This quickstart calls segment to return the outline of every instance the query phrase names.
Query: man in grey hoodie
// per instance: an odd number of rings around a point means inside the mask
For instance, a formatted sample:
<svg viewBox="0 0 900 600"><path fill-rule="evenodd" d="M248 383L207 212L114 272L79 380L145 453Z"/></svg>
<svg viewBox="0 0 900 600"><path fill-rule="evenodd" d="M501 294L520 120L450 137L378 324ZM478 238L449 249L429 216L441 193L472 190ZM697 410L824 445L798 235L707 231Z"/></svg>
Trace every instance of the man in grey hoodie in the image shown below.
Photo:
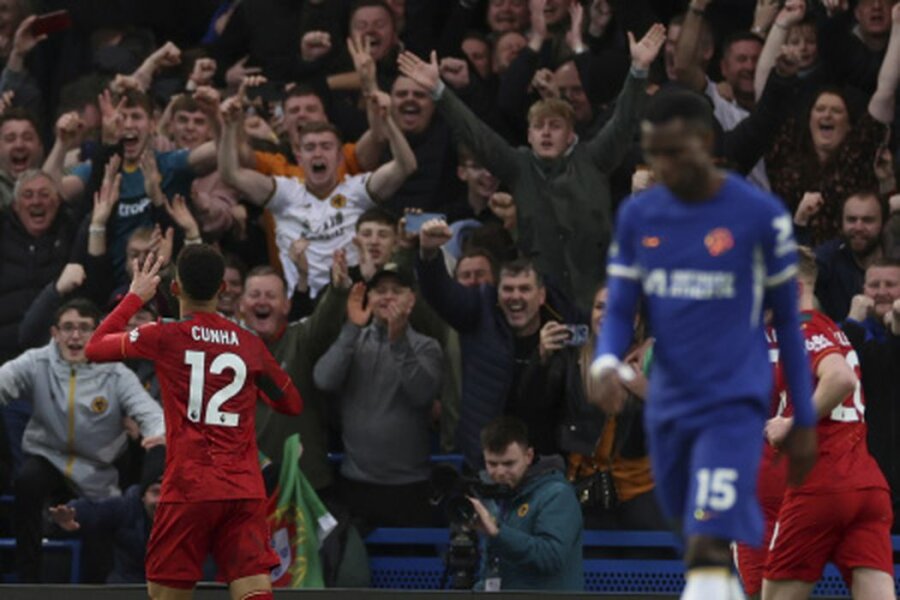
<svg viewBox="0 0 900 600"><path fill-rule="evenodd" d="M16 556L19 582L38 582L41 574L41 548L43 505L49 499L59 500L68 497L84 497L95 500L120 494L117 471L113 463L126 447L126 434L122 419L128 415L139 424L145 449L162 442L164 431L162 407L146 392L133 372L123 364L87 364L84 349L102 314L90 301L75 298L63 305L57 312L51 331L53 340L46 346L30 350L0 367L0 404L16 398L28 400L33 404L33 413L26 427L22 443L24 460L14 482L15 495L14 520L17 547Z"/></svg>

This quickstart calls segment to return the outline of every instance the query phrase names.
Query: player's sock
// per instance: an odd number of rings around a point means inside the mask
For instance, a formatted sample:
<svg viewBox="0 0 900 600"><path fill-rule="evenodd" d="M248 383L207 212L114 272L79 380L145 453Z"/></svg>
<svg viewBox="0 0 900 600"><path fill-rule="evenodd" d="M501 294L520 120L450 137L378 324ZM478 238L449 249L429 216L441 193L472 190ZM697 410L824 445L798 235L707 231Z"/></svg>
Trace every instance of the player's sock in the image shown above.
<svg viewBox="0 0 900 600"><path fill-rule="evenodd" d="M247 593L241 597L241 600L273 600L274 598L273 592L270 590L255 590Z"/></svg>
<svg viewBox="0 0 900 600"><path fill-rule="evenodd" d="M686 576L687 583L681 596L681 600L710 600L714 599L731 600L731 586L733 575L727 567L703 566L705 567L695 567L687 571Z"/></svg>

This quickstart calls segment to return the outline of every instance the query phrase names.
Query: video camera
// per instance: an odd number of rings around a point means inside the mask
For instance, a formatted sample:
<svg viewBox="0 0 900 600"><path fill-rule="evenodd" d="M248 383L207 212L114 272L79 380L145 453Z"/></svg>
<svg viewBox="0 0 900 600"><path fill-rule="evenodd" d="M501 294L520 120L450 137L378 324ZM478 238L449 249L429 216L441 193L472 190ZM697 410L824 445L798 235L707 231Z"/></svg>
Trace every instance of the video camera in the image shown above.
<svg viewBox="0 0 900 600"><path fill-rule="evenodd" d="M500 499L512 496L513 490L509 486L482 481L476 477L466 477L461 475L453 465L441 464L434 467L431 474L432 503L443 507L449 521L450 539L445 562L446 566L441 588L445 587L447 576L451 578L451 589L472 589L477 580L477 574L479 563L479 545L477 533L474 528L479 518L468 498L473 497L481 499Z"/></svg>
<svg viewBox="0 0 900 600"><path fill-rule="evenodd" d="M499 499L508 498L513 495L513 489L506 485L486 482L476 477L463 476L454 466L447 464L439 464L434 467L431 475L432 503L436 505L443 505L447 517L451 524L471 526L475 524L478 518L472 505L468 498L473 497L481 499Z"/></svg>

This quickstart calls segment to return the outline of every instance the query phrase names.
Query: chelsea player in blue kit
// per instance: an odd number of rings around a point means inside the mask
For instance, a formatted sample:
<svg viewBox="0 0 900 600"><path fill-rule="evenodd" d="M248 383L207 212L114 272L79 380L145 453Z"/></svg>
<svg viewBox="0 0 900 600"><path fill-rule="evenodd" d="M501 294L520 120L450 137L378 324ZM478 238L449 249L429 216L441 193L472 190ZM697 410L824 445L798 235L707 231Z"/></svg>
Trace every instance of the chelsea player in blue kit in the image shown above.
<svg viewBox="0 0 900 600"><path fill-rule="evenodd" d="M607 268L609 294L606 317L591 370L601 388L618 384L630 374L620 359L630 342L636 305L643 294L656 340L645 415L652 466L660 503L669 518L679 524L686 538L687 583L682 600L743 598L739 585L731 570L730 541L761 544L763 522L756 495L756 482L772 380L763 323L763 307L772 308L791 395L798 400L794 428L784 446L790 461L792 482L799 483L813 465L816 455L815 425L810 374L796 307L796 247L789 215L776 198L715 167L711 155L714 133L712 108L706 99L689 91L661 92L649 103L642 124L642 148L659 184L627 201L620 210ZM613 413L620 407L604 406Z"/></svg>

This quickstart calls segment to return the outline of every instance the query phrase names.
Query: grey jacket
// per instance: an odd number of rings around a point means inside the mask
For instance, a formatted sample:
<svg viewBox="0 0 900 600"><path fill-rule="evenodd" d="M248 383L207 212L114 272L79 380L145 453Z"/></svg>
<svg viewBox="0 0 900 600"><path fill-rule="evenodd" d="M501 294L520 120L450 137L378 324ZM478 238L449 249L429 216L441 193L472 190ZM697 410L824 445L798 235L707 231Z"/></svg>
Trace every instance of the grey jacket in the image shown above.
<svg viewBox="0 0 900 600"><path fill-rule="evenodd" d="M583 142L576 141L563 155L553 160L539 158L530 147L514 148L480 119L447 88L435 104L459 141L469 147L480 162L509 187L517 208L518 245L525 255L532 257L538 270L553 279L554 283L583 309L589 309L597 283L604 278L606 252L611 241L612 209L608 175L620 164L630 147L646 100L646 79L632 72L627 78L611 118L599 133L591 139Z"/></svg>
<svg viewBox="0 0 900 600"><path fill-rule="evenodd" d="M120 494L117 470L112 463L126 447L126 435L122 421L124 416L131 416L138 424L144 437L164 435L163 409L144 389L133 372L121 363L99 364L72 364L62 360L55 342L51 341L48 345L28 351L0 367L0 403L16 398L30 400L33 404L33 413L25 429L22 447L26 453L44 457L75 484L80 494L90 499L97 499Z"/></svg>
<svg viewBox="0 0 900 600"><path fill-rule="evenodd" d="M349 479L373 483L396 485L425 481L429 476L429 425L432 402L439 396L441 383L442 353L438 342L407 327L406 334L394 343L389 342L384 325L374 322L363 328L347 321L337 340L315 365L314 383L323 390L339 395L345 456L341 469L342 474Z"/></svg>

